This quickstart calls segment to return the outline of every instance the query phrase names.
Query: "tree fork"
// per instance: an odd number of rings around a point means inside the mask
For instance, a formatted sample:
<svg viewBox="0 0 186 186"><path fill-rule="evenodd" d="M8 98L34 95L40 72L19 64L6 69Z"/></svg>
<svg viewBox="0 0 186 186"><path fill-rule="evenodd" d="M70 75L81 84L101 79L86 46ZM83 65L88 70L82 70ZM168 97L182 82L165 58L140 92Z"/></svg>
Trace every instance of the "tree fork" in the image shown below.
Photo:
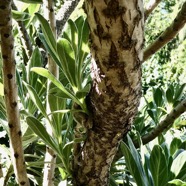
<svg viewBox="0 0 186 186"><path fill-rule="evenodd" d="M144 23L143 0L137 0L125 1L123 0L93 0L85 0L85 10L87 14L88 21L90 28L91 52L93 57L92 62L92 73L93 85L90 94L90 101L93 127L88 130L87 138L79 154L78 162L75 162L76 168L74 171L74 185L80 186L81 185L91 186L95 185L100 186L104 186L108 185L110 167L117 150L118 145L121 139L128 131L136 114L141 94L141 66L143 59L143 53L142 51L144 38L143 35Z"/></svg>
<svg viewBox="0 0 186 186"><path fill-rule="evenodd" d="M14 40L12 32L12 25L11 6L12 0L0 0L0 28L1 46L1 50L3 62L3 75L4 93L6 109L7 119L8 120L9 132L11 151L14 170L18 184L24 186L30 186L26 171L26 167L24 158L22 140L22 134L21 132L20 121L18 103L18 97L16 79L16 68L14 52Z"/></svg>

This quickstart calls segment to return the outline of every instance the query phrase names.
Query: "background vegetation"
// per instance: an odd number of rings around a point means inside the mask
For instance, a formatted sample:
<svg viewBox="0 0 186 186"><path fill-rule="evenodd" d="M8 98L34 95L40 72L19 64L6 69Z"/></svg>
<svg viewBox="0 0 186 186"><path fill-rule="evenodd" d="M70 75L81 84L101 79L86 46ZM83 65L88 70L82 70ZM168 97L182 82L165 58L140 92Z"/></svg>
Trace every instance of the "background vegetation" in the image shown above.
<svg viewBox="0 0 186 186"><path fill-rule="evenodd" d="M28 176L31 181L31 185L42 185L43 177L44 159L46 151L46 145L49 147L57 154L56 163L54 185L71 185L72 175L72 164L74 148L74 144L81 143L86 137L86 128L78 125L82 115L88 112L86 106L86 97L91 89L90 66L89 35L88 26L85 15L81 8L76 8L64 28L59 38L55 39L47 21L43 18L43 9L40 0L21 0L19 1L14 1L13 20L13 34L15 42L16 77L18 88L18 93L20 116L20 120L22 131L22 138ZM172 110L181 104L186 98L185 86L186 82L186 27L184 27L177 36L143 64L143 75L142 79L143 89L143 94L138 114L127 137L124 138L119 148L120 153L113 163L110 173L110 185L114 186L119 185L157 186L174 185L186 185L186 117L185 113L181 114L171 122L169 120L164 130L159 131L158 137L151 141L144 142L143 138L160 124ZM0 185L17 185L15 178L11 156L9 134L4 97L3 78L1 70L0 73ZM174 19L185 0L163 0L148 18L146 22L145 34L146 46L154 41ZM47 51L59 68L59 79L48 71L47 58ZM55 1L55 10L56 14L60 11L61 5L66 2L59 1ZM22 30L22 25L26 30L29 40L25 40ZM47 122L50 126L53 134L49 134L46 129ZM47 87L47 78L52 82L49 89ZM49 102L50 112L47 111L47 99ZM2 58L0 58L0 70L3 65ZM78 131L78 136L74 135L74 131Z"/></svg>

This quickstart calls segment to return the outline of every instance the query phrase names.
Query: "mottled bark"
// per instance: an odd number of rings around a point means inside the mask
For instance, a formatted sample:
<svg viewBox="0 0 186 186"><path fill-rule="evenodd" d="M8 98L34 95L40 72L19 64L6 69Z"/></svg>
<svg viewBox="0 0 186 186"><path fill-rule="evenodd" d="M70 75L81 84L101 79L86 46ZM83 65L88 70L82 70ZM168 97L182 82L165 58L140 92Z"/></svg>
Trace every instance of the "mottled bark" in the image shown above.
<svg viewBox="0 0 186 186"><path fill-rule="evenodd" d="M15 74L16 67L14 53L14 41L12 33L12 24L11 9L11 5L12 1L10 0L0 0L0 25L1 47L1 51L3 62L3 74L4 94L6 109L6 111L9 129L10 144L11 148L12 160L16 177L16 179L19 184L20 185L29 186L29 182L27 177L26 168L23 151L22 140L22 134L21 132L20 121L18 103L17 87L16 80L16 72Z"/></svg>
<svg viewBox="0 0 186 186"><path fill-rule="evenodd" d="M110 166L117 151L118 145L121 139L128 131L137 111L141 94L141 65L143 58L143 54L142 50L144 37L143 38L144 25L143 4L142 0L133 0L129 1L117 0L85 0L85 8L88 18L90 28L91 46L91 52L93 57L92 62L92 73L93 85L89 97L90 114L92 112L92 128L88 129L87 138L79 154L79 158L74 163L74 185L80 186L104 186L108 185L109 172Z"/></svg>
<svg viewBox="0 0 186 186"><path fill-rule="evenodd" d="M47 147L46 146L45 162L48 162L44 164L43 186L53 186L54 184L54 176L56 164L56 155L54 151L51 148ZM44 8L44 15L47 20L48 20L55 38L56 36L56 22L54 8L54 0L43 0ZM58 78L58 68L56 64L49 55L48 57L48 68L51 73ZM50 87L51 82L49 81L48 80L47 91L47 101L46 105L47 113L51 113L50 106L49 95L48 95ZM52 136L53 136L53 133L51 125L47 120L46 127L46 129L48 133Z"/></svg>
<svg viewBox="0 0 186 186"><path fill-rule="evenodd" d="M166 44L174 38L184 26L186 22L186 3L185 1L181 9L176 17L170 26L166 28L166 30L151 44L145 49L144 54L144 61L145 61L149 58L160 49Z"/></svg>

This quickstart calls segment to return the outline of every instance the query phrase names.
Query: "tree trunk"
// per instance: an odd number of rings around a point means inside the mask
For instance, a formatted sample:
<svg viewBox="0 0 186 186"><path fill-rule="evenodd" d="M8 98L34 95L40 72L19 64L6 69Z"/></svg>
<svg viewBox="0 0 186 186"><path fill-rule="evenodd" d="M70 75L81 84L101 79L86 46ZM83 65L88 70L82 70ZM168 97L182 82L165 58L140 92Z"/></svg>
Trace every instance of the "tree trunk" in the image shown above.
<svg viewBox="0 0 186 186"><path fill-rule="evenodd" d="M88 129L87 138L79 154L79 157L75 159L74 166L74 185L80 186L104 186L108 185L110 166L115 155L116 154L118 145L123 136L127 133L136 114L141 94L141 66L143 58L143 53L142 51L144 38L143 35L144 24L143 1L141 0L86 0L85 3L85 10L87 14L90 30L92 61L92 73L93 85L89 97L89 101L88 105L90 110L92 121L92 128Z"/></svg>

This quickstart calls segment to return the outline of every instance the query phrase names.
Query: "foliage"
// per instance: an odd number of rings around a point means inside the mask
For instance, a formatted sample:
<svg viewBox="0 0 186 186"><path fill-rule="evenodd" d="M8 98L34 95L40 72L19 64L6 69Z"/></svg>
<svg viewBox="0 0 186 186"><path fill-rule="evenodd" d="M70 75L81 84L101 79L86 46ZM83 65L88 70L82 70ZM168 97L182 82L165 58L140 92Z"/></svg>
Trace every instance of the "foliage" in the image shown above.
<svg viewBox="0 0 186 186"><path fill-rule="evenodd" d="M28 56L19 35L18 26L14 23L14 32L16 53L17 69L16 73L17 77L18 91L20 106L20 114L22 129L22 136L25 153L28 174L33 185L42 185L42 171L44 164L45 145L47 145L57 153L57 158L55 176L55 186L62 182L71 186L72 172L72 164L74 144L81 143L86 137L86 130L81 122L81 116L85 117L89 114L86 105L86 99L91 87L90 69L89 32L88 24L85 17L81 16L74 20L69 19L60 38L56 40L53 35L49 25L42 15L41 0L20 0L21 3L16 1L16 4L21 4L19 10L13 11L13 15L14 21L23 21L29 35L33 48L33 52L31 57ZM157 139L143 146L141 137L147 134L162 121L167 114L185 98L185 60L186 55L185 50L186 40L184 29L177 37L156 54L148 61L143 64L143 77L142 81L143 89L143 95L137 116L133 124L132 129L128 136L121 141L120 150L125 158L121 158L111 167L110 178L110 185L114 186L121 185L157 186L174 185L186 185L186 177L184 173L186 168L186 139L185 135L186 117L184 114L175 120L173 126L168 126L168 129L159 135ZM2 185L16 185L13 169L10 157L10 152L8 140L8 126L3 95L3 89L2 72L0 71L0 164L3 168L3 181ZM172 1L163 1L153 14L148 19L145 34L147 45L160 35L163 30L167 27L176 13L182 1L170 0ZM50 55L59 68L59 79L53 76L47 68L46 61L46 52ZM51 114L46 112L46 102L47 82L48 78L52 82L49 93L50 105ZM46 122L50 123L54 136L50 136L45 129ZM56 1L56 12L62 3L61 1ZM133 142L137 142L141 148L138 149L134 146ZM73 134L77 129L80 134L78 137ZM0 69L2 69L2 60L0 57Z"/></svg>

